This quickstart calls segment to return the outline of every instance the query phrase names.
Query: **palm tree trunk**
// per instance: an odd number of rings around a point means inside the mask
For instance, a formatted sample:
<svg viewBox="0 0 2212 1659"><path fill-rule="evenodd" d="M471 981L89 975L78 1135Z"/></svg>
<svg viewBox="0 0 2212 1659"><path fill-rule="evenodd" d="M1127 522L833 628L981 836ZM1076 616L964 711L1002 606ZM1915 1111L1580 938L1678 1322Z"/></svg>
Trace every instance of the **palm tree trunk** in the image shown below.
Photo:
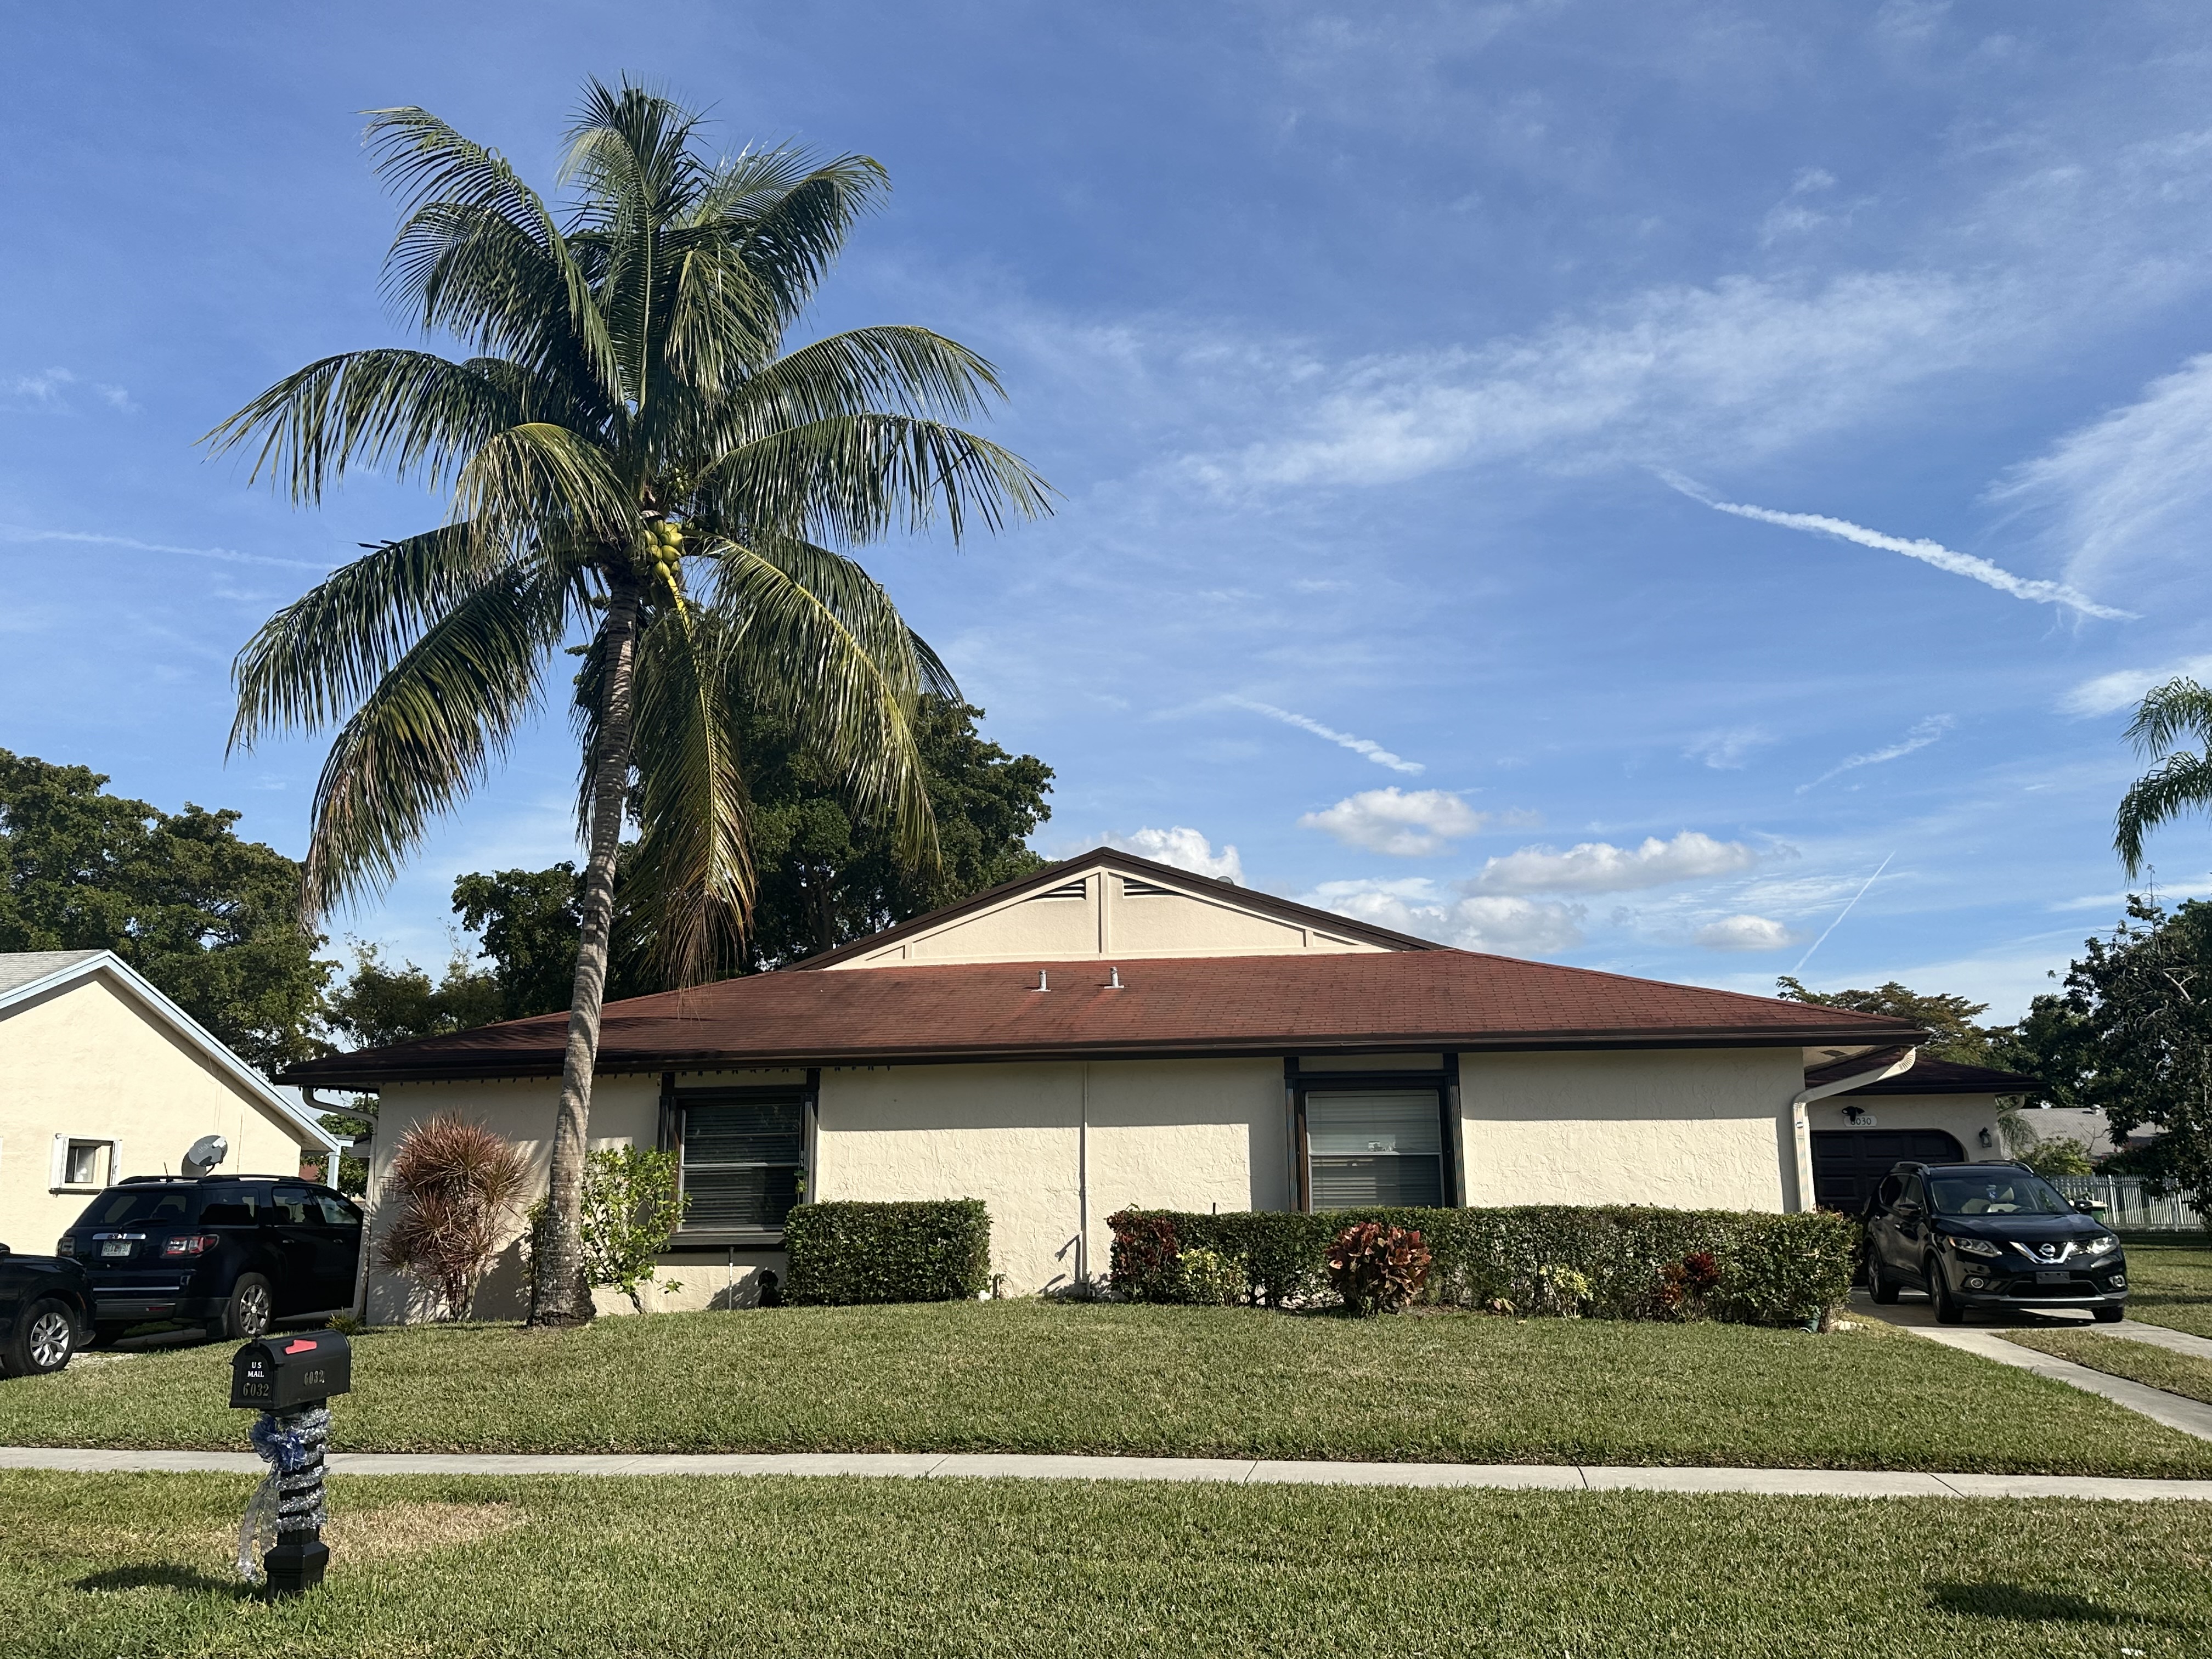
<svg viewBox="0 0 2212 1659"><path fill-rule="evenodd" d="M610 950L616 868L628 791L634 730L634 680L640 601L636 586L624 574L612 579L605 628L606 702L599 720L600 749L593 780L589 848L582 896L580 942L573 991L561 1096L551 1152L548 1200L535 1243L536 1271L529 1324L534 1327L575 1325L592 1317L592 1304L584 1273L580 1235L583 1174L587 1149L589 1109Z"/></svg>

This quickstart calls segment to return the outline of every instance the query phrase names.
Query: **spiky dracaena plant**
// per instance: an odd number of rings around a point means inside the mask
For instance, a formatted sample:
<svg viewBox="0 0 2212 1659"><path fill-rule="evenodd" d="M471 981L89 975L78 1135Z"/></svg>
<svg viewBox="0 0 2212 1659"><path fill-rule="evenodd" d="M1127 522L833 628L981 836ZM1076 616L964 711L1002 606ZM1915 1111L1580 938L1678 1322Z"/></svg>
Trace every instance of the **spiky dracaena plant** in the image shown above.
<svg viewBox="0 0 2212 1659"><path fill-rule="evenodd" d="M1047 487L1018 458L955 426L1001 392L991 365L955 342L915 326L861 328L786 351L783 343L855 221L887 187L876 161L772 149L716 161L702 151L697 116L640 87L591 83L568 137L569 208L557 214L501 157L417 107L374 112L367 138L379 171L405 203L386 285L428 335L456 337L474 355L459 362L423 349L370 349L320 360L280 382L209 434L217 452L257 445L255 470L309 505L351 466L379 466L452 494L445 525L375 547L276 615L240 653L234 746L277 730L337 727L314 799L305 896L310 916L388 883L428 826L480 783L540 701L551 666L573 639L583 657L572 708L582 749L579 817L587 858L578 958L532 1322L562 1325L588 1316L577 1230L618 848L626 811L640 831L631 896L670 982L693 982L732 957L748 917L747 807L729 714L740 701L781 713L845 781L857 810L891 823L908 857L931 855L933 832L912 723L922 692L955 693L947 672L863 568L835 550L942 520L951 533L1047 510Z"/></svg>
<svg viewBox="0 0 2212 1659"><path fill-rule="evenodd" d="M2125 735L2141 757L2160 763L2128 788L2116 816L2115 848L2130 878L2139 874L2144 865L2145 837L2154 829L2191 811L2212 808L2212 690L2187 678L2177 678L2146 693ZM2192 736L2203 746L2200 751L2179 748L2180 741Z"/></svg>

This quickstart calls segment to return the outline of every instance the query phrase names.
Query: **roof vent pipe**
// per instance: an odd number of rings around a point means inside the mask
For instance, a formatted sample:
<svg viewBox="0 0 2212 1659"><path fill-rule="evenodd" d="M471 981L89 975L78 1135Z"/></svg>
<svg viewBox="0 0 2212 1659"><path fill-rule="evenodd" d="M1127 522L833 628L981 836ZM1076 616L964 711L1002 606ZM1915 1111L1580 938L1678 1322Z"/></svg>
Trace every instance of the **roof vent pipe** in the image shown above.
<svg viewBox="0 0 2212 1659"><path fill-rule="evenodd" d="M1109 983L1104 988L1121 989L1124 988L1119 977L1118 966L1109 969Z"/></svg>
<svg viewBox="0 0 2212 1659"><path fill-rule="evenodd" d="M1038 984L1033 989L1037 992L1048 992L1049 988L1047 971L1041 969L1039 972Z"/></svg>

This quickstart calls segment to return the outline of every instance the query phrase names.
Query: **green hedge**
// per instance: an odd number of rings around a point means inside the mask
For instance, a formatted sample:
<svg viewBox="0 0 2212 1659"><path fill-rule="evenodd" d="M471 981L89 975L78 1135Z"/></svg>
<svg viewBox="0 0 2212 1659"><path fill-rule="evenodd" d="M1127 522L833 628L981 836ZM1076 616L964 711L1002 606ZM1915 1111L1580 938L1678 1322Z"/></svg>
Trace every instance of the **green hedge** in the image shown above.
<svg viewBox="0 0 2212 1659"><path fill-rule="evenodd" d="M1347 1225L1370 1220L1419 1231L1434 1260L1425 1295L1431 1301L1522 1314L1577 1314L1614 1318L1711 1318L1738 1322L1796 1325L1823 1318L1848 1298L1857 1236L1848 1218L1825 1212L1783 1214L1616 1206L1531 1206L1458 1209L1376 1208L1309 1214L1264 1212L1218 1214L1125 1211L1109 1219L1120 1233L1133 1221L1171 1227L1177 1249L1213 1251L1243 1261L1249 1301L1273 1308L1333 1304L1325 1266L1328 1243ZM1143 1296L1145 1286L1125 1284L1117 1272L1115 1289ZM1156 1275L1153 1284L1174 1283L1170 1273Z"/></svg>
<svg viewBox="0 0 2212 1659"><path fill-rule="evenodd" d="M990 1222L982 1200L963 1199L906 1202L832 1202L802 1204L790 1210L784 1228L789 1267L783 1295L794 1304L847 1304L965 1300L983 1295L990 1282Z"/></svg>

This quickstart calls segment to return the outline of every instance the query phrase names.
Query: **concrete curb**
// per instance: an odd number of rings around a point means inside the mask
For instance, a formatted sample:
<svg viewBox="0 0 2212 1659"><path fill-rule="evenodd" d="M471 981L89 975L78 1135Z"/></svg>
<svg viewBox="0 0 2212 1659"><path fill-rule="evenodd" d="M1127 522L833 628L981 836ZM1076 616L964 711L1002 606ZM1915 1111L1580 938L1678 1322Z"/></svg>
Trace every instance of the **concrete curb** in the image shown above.
<svg viewBox="0 0 2212 1659"><path fill-rule="evenodd" d="M1752 1494L1796 1497L2038 1498L2212 1501L2212 1480L1881 1471L1503 1464L1374 1463L1261 1460L967 1454L441 1455L333 1453L328 1462L333 1475L649 1476L1064 1480L1524 1490ZM0 1447L0 1469L116 1473L209 1473L256 1476L264 1471L259 1458L246 1453Z"/></svg>

